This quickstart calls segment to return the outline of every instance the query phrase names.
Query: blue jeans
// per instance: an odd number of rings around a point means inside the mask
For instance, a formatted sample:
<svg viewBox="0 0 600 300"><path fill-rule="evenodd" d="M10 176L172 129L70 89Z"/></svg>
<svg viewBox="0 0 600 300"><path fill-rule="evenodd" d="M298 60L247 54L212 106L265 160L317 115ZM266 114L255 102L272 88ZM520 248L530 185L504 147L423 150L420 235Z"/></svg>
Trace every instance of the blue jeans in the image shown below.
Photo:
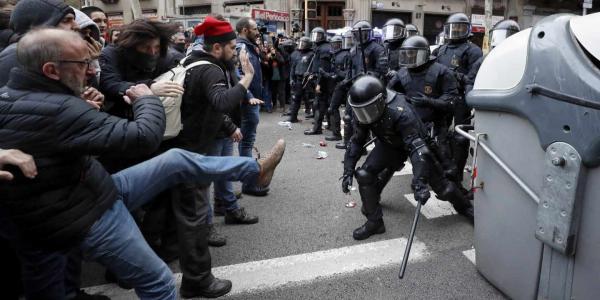
<svg viewBox="0 0 600 300"><path fill-rule="evenodd" d="M240 181L254 183L259 173L259 166L253 158L226 157L228 158L208 157L179 149L172 149L158 156L112 175L118 193L116 202L92 226L82 242L81 247L84 257L101 263L114 273L118 278L135 286L136 294L142 299L176 299L175 283L171 272L164 262L157 257L145 241L129 212L136 209L150 201L160 192L177 184L185 182L196 182L200 184L208 184L216 180ZM40 262L29 261L34 267L52 270L54 274L64 276L65 261L64 256L55 260L50 253L34 259ZM47 278L45 282L51 282L53 278ZM49 275L41 270L40 274Z"/></svg>
<svg viewBox="0 0 600 300"><path fill-rule="evenodd" d="M234 191L232 182L228 181L214 181L214 198L224 201L226 210L231 211L239 208L236 197ZM233 156L233 146L234 144L232 138L226 137L228 138L221 138L214 141L212 149L211 148L207 155L214 156Z"/></svg>
<svg viewBox="0 0 600 300"><path fill-rule="evenodd" d="M241 108L242 110L242 117L241 132L243 136L242 140L239 144L239 155L243 157L252 157L252 152L254 144L256 138L257 128L259 121L259 116L260 106L254 106L247 104L242 104ZM244 184L243 188L246 189L246 188L255 189L255 185L250 185Z"/></svg>
<svg viewBox="0 0 600 300"><path fill-rule="evenodd" d="M270 88L270 84L271 84L269 80L265 80L264 82L263 80L263 99L265 103L263 105L265 109L270 110L272 109L273 105L272 97Z"/></svg>

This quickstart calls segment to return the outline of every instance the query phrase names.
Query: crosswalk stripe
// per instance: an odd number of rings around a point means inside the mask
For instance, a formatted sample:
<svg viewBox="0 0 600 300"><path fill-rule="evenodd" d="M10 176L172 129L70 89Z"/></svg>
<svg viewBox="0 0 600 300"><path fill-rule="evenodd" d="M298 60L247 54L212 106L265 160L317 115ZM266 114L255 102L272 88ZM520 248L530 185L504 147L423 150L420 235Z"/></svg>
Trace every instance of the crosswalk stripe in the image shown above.
<svg viewBox="0 0 600 300"><path fill-rule="evenodd" d="M473 249L467 250L462 252L462 253L471 263L476 264L476 252L474 248Z"/></svg>
<svg viewBox="0 0 600 300"><path fill-rule="evenodd" d="M431 197L428 201L425 206L422 206L421 210L421 214L428 219L433 219L446 216L457 214L450 203L446 201L442 201L437 198L433 192ZM416 207L417 203L414 198L414 194L407 194L403 196L412 204L412 205Z"/></svg>
<svg viewBox="0 0 600 300"><path fill-rule="evenodd" d="M376 268L401 263L403 251L407 241L405 237L375 242L303 254L213 268L212 272L216 277L230 279L233 283L233 288L230 294L246 293L259 290L267 290L291 283L306 282L320 278L332 277L363 270ZM89 293L108 295L112 299L131 299L135 297L133 290L125 291L112 284L108 284L84 289ZM413 262L425 260L429 253L425 244L416 239L413 244L409 261ZM181 280L181 274L177 273L175 278L179 287Z"/></svg>

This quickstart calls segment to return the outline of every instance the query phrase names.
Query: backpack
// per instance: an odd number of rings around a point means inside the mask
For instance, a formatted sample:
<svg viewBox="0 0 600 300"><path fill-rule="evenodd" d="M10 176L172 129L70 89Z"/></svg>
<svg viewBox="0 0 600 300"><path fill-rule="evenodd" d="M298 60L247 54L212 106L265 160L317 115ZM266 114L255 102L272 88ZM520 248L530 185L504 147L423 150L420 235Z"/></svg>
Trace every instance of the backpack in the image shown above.
<svg viewBox="0 0 600 300"><path fill-rule="evenodd" d="M175 97L166 97L168 96L159 97L164 107L166 118L166 128L163 137L164 140L175 138L183 128L183 125L181 119L181 107L183 94ZM188 71L196 66L214 64L207 61L197 61L187 66L183 66L186 57L175 67L157 77L154 81L159 82L170 81L178 83L183 86L187 72Z"/></svg>

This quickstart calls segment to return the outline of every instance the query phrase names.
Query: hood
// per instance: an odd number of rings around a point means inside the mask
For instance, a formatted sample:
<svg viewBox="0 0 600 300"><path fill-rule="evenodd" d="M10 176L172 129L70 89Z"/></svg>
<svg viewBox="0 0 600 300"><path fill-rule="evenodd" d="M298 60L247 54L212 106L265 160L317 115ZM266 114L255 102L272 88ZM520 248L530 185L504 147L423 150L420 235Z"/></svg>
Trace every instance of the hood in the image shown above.
<svg viewBox="0 0 600 300"><path fill-rule="evenodd" d="M24 34L33 27L41 26L56 27L65 16L70 13L75 14L74 10L69 6L61 1L57 0L21 0L15 7L11 15L9 26L14 32L21 35Z"/></svg>
<svg viewBox="0 0 600 300"><path fill-rule="evenodd" d="M89 28L91 29L91 37L95 39L96 41L100 41L100 32L99 28L95 22L84 13L81 11L77 9L73 8L73 9L75 13L75 20L78 24L80 28L80 29Z"/></svg>

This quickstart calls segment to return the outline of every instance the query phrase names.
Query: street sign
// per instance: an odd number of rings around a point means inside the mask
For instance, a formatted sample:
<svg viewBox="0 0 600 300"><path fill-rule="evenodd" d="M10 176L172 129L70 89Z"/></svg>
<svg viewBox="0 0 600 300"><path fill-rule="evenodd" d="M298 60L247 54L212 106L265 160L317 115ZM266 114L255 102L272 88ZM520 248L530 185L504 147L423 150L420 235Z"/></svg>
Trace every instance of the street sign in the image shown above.
<svg viewBox="0 0 600 300"><path fill-rule="evenodd" d="M592 4L593 2L593 0L584 0L583 3L587 3Z"/></svg>
<svg viewBox="0 0 600 300"><path fill-rule="evenodd" d="M583 3L583 8L590 9L592 8L592 3Z"/></svg>

